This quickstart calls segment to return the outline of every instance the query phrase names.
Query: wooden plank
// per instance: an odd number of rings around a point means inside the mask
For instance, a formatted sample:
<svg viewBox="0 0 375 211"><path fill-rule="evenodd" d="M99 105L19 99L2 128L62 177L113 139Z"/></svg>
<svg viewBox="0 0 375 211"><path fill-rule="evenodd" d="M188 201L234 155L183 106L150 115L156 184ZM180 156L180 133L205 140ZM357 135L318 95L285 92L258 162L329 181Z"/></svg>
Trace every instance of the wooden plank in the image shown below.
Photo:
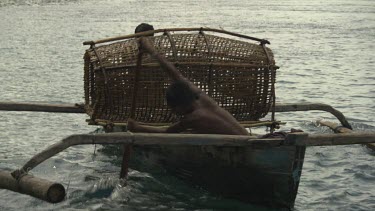
<svg viewBox="0 0 375 211"><path fill-rule="evenodd" d="M32 103L12 102L0 102L0 110L7 111L26 111L43 112L47 112L68 113L85 113L85 111L83 107L83 105L73 104L57 104L37 103Z"/></svg>

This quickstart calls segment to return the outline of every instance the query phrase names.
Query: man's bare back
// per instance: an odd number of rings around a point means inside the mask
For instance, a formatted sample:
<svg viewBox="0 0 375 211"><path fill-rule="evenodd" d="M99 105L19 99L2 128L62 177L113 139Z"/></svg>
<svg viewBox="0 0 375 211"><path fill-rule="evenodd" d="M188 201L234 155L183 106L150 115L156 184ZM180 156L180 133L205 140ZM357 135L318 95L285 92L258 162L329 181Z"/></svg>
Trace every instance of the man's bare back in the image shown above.
<svg viewBox="0 0 375 211"><path fill-rule="evenodd" d="M217 105L217 104L214 100L204 93L196 86L187 79L175 68L173 64L169 62L154 50L147 38L141 38L140 41L142 47L151 54L154 58L158 60L163 70L167 72L173 81L167 92L167 101L173 112L183 117L176 123L167 128L159 128L140 125L132 119L129 119L128 124L128 130L134 132L177 133L190 130L194 133L205 134L220 134L243 135L248 135L247 130L237 122L237 121L229 112Z"/></svg>

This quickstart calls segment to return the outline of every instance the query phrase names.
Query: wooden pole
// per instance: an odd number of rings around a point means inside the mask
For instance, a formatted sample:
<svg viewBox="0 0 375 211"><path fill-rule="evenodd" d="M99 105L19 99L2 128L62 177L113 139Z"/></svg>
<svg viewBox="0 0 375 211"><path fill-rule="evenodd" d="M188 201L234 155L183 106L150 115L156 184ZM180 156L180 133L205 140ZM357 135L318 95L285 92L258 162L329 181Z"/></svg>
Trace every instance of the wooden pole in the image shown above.
<svg viewBox="0 0 375 211"><path fill-rule="evenodd" d="M231 32L219 29L208 28L204 28L200 27L202 28L176 28L160 29L133 34L128 35L109 38L93 41L87 41L83 42L83 45L93 45L102 43L109 42L117 41L126 39L135 38L152 35L156 33L160 33L182 31L188 31L186 32L193 31L197 31L216 32L238 37L252 40L267 44L270 44L269 40L261 39L249 36Z"/></svg>
<svg viewBox="0 0 375 211"><path fill-rule="evenodd" d="M129 166L130 158L132 150L132 145L128 144L124 144L123 147L123 156L121 168L120 174L120 178L127 178L129 170Z"/></svg>
<svg viewBox="0 0 375 211"><path fill-rule="evenodd" d="M273 124L285 125L286 123L287 122L275 121L277 122L265 121L242 121L238 123L244 127L252 127L269 126ZM159 127L167 127L171 125L173 123L149 123L137 122L142 125L143 125ZM96 119L94 124L97 125L104 126L108 125L109 122L105 120L101 119ZM123 127L127 126L127 123L123 122L111 122L111 124L115 126L119 126Z"/></svg>
<svg viewBox="0 0 375 211"><path fill-rule="evenodd" d="M295 144L295 145L316 146L328 146L341 145L362 144L375 143L375 133L350 133L346 134L329 134L309 135L308 137L304 142L302 141Z"/></svg>
<svg viewBox="0 0 375 211"><path fill-rule="evenodd" d="M224 63L220 62L214 62L206 63L208 62L203 62L187 61L189 62L183 61L179 61L179 62L175 62L174 65L178 64L179 65L199 66L204 66L202 65L217 67L235 67L260 68L273 67L274 69L278 69L279 67L275 65L259 65L243 63L234 63L228 62ZM136 67L136 64L128 64L124 65L119 65L111 67L107 67L106 69L108 70L122 68L132 68ZM158 63L146 63L141 65L143 66L141 67L158 67L161 65ZM265 70L258 70L258 72L268 72ZM236 69L232 71L236 71L238 70ZM99 69L101 68L97 68L94 70ZM239 69L238 69L239 72L241 70Z"/></svg>
<svg viewBox="0 0 375 211"><path fill-rule="evenodd" d="M339 125L339 124L327 121L322 120L318 120L320 121L317 121L317 123L323 126L326 126L333 130L336 133L350 133L354 132L352 130L345 127Z"/></svg>
<svg viewBox="0 0 375 211"><path fill-rule="evenodd" d="M327 121L321 120L320 120L316 122L323 126L326 126L330 128L336 133L350 133L354 132L352 130L345 127L339 125L339 124ZM373 150L375 150L375 143L370 143L366 144L367 147Z"/></svg>
<svg viewBox="0 0 375 211"><path fill-rule="evenodd" d="M231 147L235 146L250 147L259 147L264 148L269 147L292 146L324 146L339 145L358 144L375 143L375 133L358 133L336 134L331 134L309 135L305 133L294 133L288 134L286 138L262 138L254 136L205 134L181 134L139 133L135 134L128 132L123 132L119 133L95 134L72 135L53 145L31 158L21 169L16 170L11 173L7 172L0 172L0 188L11 190L33 196L43 200L55 203L61 201L65 195L65 191L62 185L54 183L25 174L24 173L31 170L44 161L71 146L87 144L129 144L141 146L148 145L192 146L212 146Z"/></svg>
<svg viewBox="0 0 375 211"><path fill-rule="evenodd" d="M75 113L85 113L83 105L63 104L54 104L32 103L5 102L0 102L0 110L7 111L31 111L40 112ZM348 122L343 114L329 105L325 104L319 104L306 103L302 104L275 104L275 112L288 112L299 111L320 110L329 112L338 118L338 119L344 127L351 129L352 128ZM122 123L115 123L118 124L122 124L127 125Z"/></svg>
<svg viewBox="0 0 375 211"><path fill-rule="evenodd" d="M68 113L85 113L85 111L83 107L83 105L79 105L75 104L76 105L70 104L52 104L32 103L11 102L0 102L0 110L7 111L26 111L43 112L47 112Z"/></svg>
<svg viewBox="0 0 375 211"><path fill-rule="evenodd" d="M47 180L35 177L31 175L24 175L20 177L18 181L13 177L10 172L0 170L0 188L9 190L20 193L29 195L51 203L57 203L63 201L65 197L65 190L62 184L51 182Z"/></svg>
<svg viewBox="0 0 375 211"><path fill-rule="evenodd" d="M75 145L94 144L105 144L109 143L114 144L127 144L132 143L132 135L128 134L127 136L121 135L116 135L120 133L108 133L109 137L102 139L102 134L92 135L87 134L81 135L73 135L66 138L50 146L46 149L29 160L19 171L15 171L11 174L16 178L20 177L20 173L28 171L32 169L36 166L49 158L70 147Z"/></svg>
<svg viewBox="0 0 375 211"><path fill-rule="evenodd" d="M203 145L241 146L245 141L249 145L259 143L257 144L266 146L270 145L276 146L281 144L283 139L265 139L249 136L244 136L226 135L223 137L219 135L191 134L168 134L138 133L134 134L130 132L115 132L117 133L93 134L72 135L50 146L41 152L32 157L19 171L13 171L13 177L18 178L20 172L24 172L27 170L31 170L38 165L49 158L70 147L75 145L96 144L133 144L137 143L136 145Z"/></svg>
<svg viewBox="0 0 375 211"><path fill-rule="evenodd" d="M136 65L136 70L134 80L134 84L132 96L132 101L130 114L130 118L135 119L135 113L137 105L137 93L139 85L139 80L141 72L143 51L141 49L138 54ZM123 157L122 161L120 174L120 178L127 178L129 170L129 168L130 158L132 150L132 145L130 144L124 144L123 147Z"/></svg>
<svg viewBox="0 0 375 211"><path fill-rule="evenodd" d="M17 170L12 173L15 178L19 178L19 172L24 172L27 170L31 170L38 165L49 158L70 147L75 145L94 144L130 144L139 146L150 145L190 146L212 146L231 147L235 146L250 147L268 147L291 146L324 146L339 145L360 144L375 143L375 133L361 133L308 135L304 133L296 133L290 134L285 138L263 138L255 136L233 135L201 134L175 134L153 133L142 133L120 132L118 133L94 134L72 135L49 147L33 157L19 170Z"/></svg>
<svg viewBox="0 0 375 211"><path fill-rule="evenodd" d="M301 104L277 104L275 108L276 113L277 112L285 112L300 111L319 110L328 112L335 116L341 123L344 127L351 129L352 129L351 125L348 122L343 114L339 111L335 109L331 106L326 104L322 104L318 103L319 104L309 103L303 103Z"/></svg>

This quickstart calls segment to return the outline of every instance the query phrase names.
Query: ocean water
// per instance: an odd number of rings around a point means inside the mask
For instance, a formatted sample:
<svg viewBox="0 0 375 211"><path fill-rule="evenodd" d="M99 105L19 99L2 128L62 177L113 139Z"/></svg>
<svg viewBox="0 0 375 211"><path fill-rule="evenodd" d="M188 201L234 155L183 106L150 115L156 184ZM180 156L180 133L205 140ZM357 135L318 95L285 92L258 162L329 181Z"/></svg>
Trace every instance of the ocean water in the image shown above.
<svg viewBox="0 0 375 211"><path fill-rule="evenodd" d="M279 66L276 89L277 101L283 103L304 103L309 102L330 104L344 113L356 131L375 131L375 43L375 0L290 0L280 1L240 0L236 1L210 0L203 1L189 0L0 0L0 101L44 102L53 103L83 103L83 54L86 47L82 45L83 41L92 40L132 33L135 26L142 22L149 22L157 28L180 27L206 27L219 28L269 40ZM268 210L264 208L219 197L200 189L192 187L162 171L153 173L131 170L126 187L118 178L121 160L118 147L86 146L75 146L48 160L32 171L34 175L65 184L68 195L64 202L54 205L23 195L0 189L0 210L218 210ZM295 210L375 210L375 153L362 145L311 147L307 149L303 171L295 206ZM96 132L100 128L87 125L85 121L88 117L82 114L64 114L0 111L0 169L10 170L18 168L37 152L71 134ZM318 119L337 120L328 113L314 111L276 114L277 119L288 123L281 129L298 128L310 133L331 133L328 129L317 126L314 122Z"/></svg>

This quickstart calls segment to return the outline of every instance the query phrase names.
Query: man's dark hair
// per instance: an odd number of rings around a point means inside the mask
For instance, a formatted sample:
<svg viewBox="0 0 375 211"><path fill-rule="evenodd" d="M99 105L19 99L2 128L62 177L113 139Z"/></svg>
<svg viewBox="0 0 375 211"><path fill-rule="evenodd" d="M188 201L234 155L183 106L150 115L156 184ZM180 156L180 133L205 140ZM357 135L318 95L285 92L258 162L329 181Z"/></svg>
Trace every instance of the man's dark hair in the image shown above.
<svg viewBox="0 0 375 211"><path fill-rule="evenodd" d="M172 107L173 108L179 106L187 106L189 105L198 98L198 94L193 92L187 83L183 81L176 81L169 86L166 92L166 98L168 106Z"/></svg>
<svg viewBox="0 0 375 211"><path fill-rule="evenodd" d="M135 33L145 32L146 31L150 31L154 30L154 27L151 25L146 23L142 23L138 25L135 29Z"/></svg>

